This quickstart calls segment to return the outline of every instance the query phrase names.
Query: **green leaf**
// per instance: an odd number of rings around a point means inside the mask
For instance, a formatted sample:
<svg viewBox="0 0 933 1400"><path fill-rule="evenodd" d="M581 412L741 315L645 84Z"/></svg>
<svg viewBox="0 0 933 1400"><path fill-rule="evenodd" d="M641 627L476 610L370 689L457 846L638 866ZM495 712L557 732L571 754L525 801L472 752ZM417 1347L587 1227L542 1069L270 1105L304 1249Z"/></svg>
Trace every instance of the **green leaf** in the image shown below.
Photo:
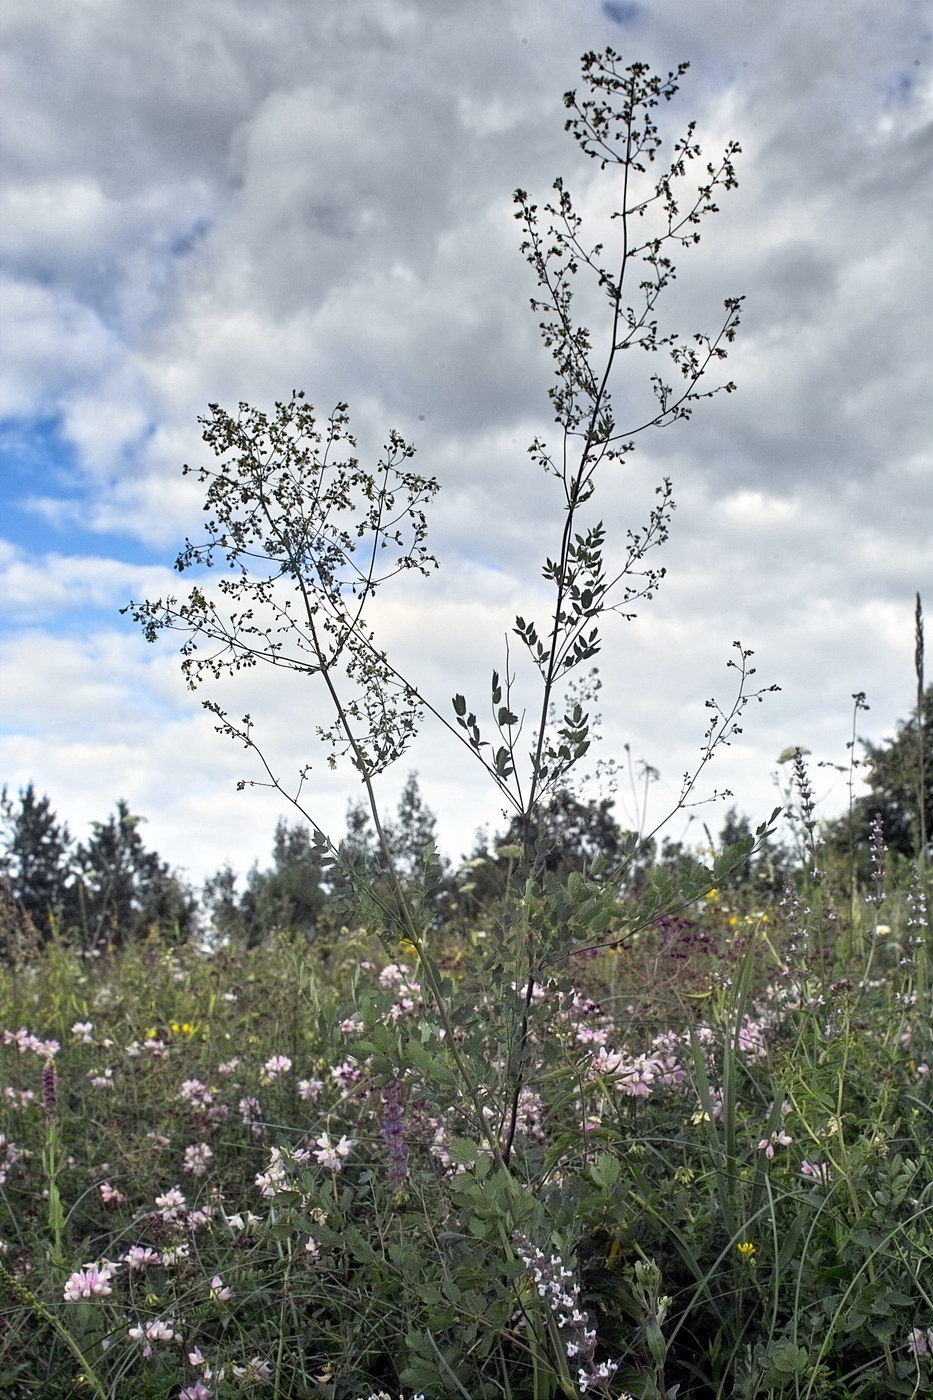
<svg viewBox="0 0 933 1400"><path fill-rule="evenodd" d="M618 1181L621 1170L619 1161L612 1153L600 1152L595 1163L590 1168L590 1173L595 1183L609 1191Z"/></svg>
<svg viewBox="0 0 933 1400"><path fill-rule="evenodd" d="M468 1167L474 1165L481 1153L479 1146L468 1139L460 1137L454 1137L446 1145L446 1150L451 1159L459 1165Z"/></svg>
<svg viewBox="0 0 933 1400"><path fill-rule="evenodd" d="M446 1063L426 1051L423 1046L412 1040L407 1047L407 1053L413 1065L429 1080L449 1085L456 1084L456 1076Z"/></svg>

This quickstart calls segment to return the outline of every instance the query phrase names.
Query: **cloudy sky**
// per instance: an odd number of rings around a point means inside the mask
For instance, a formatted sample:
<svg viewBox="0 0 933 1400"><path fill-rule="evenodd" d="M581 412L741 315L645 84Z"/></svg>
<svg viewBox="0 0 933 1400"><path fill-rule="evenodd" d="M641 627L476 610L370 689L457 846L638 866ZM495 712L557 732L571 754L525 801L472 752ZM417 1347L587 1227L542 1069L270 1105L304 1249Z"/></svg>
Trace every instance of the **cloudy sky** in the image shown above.
<svg viewBox="0 0 933 1400"><path fill-rule="evenodd" d="M179 468L210 459L197 422L209 402L271 405L301 387L323 416L346 399L364 460L374 463L392 426L418 445L417 467L442 485L429 520L438 573L382 595L379 640L441 710L461 689L480 708L515 614L547 615L540 563L558 547L559 495L526 455L532 437L551 433L549 363L527 303L536 288L519 251L511 194L520 185L542 203L558 174L575 194L592 241L615 239L613 175L580 157L564 128L563 92L580 84L579 55L608 45L663 72L689 59L680 94L660 115L670 139L694 118L705 158L740 140L739 184L682 258L661 326L685 335L717 326L724 297L745 295L743 324L726 368L739 390L701 405L691 422L643 436L626 467L607 474L594 504L613 550L643 518L659 479L671 476L677 505L661 591L635 622L608 621L601 658L602 757L654 765L650 817L666 812L702 742L708 697L731 698L733 640L754 649L759 681L782 688L748 710L743 736L715 760L703 790L730 787L740 808L759 821L777 801L776 756L795 743L830 763L845 763L854 691L869 697L858 732L879 740L911 706L914 592L925 592L933 616L933 472L930 459L932 26L915 0L772 4L772 0L507 0L199 0L6 1L0 245L3 315L0 385L0 779L16 790L32 779L80 837L122 797L147 820L146 841L197 880L229 858L239 870L267 857L281 798L235 786L259 770L222 736L182 683L173 637L148 646L120 606L180 588L173 557L200 525L200 494ZM206 691L236 714L249 710L282 781L310 761L306 801L321 825L338 835L358 786L351 771L330 774L313 730L327 713L314 681L288 684L271 671ZM501 825L499 798L439 727L431 725L380 788L386 808L414 768L451 857L467 851L479 824ZM630 360L615 400L637 416L653 364ZM824 814L844 805L845 781L830 767L814 773ZM676 818L672 835L721 824L722 803ZM616 798L624 823L636 820L627 771ZM523 705L534 710L533 679L517 667Z"/></svg>

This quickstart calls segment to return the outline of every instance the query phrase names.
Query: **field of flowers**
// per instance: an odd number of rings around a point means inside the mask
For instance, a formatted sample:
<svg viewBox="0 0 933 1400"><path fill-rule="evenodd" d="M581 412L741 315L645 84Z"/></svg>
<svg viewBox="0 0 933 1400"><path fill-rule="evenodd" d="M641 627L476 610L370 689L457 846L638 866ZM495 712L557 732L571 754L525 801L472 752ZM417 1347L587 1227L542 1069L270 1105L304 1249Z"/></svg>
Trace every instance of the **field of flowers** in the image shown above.
<svg viewBox="0 0 933 1400"><path fill-rule="evenodd" d="M413 948L388 951L361 931L318 950L283 936L251 951L168 946L156 939L90 956L59 942L0 975L0 1394L10 1399L206 1400L240 1395L347 1400L578 1396L693 1397L864 1397L926 1393L933 1377L933 1058L923 896L915 889L836 920L814 901L745 911L715 891L695 909L614 950L570 957L527 996L515 974L517 929L507 920L431 950L449 1013L443 1025Z"/></svg>

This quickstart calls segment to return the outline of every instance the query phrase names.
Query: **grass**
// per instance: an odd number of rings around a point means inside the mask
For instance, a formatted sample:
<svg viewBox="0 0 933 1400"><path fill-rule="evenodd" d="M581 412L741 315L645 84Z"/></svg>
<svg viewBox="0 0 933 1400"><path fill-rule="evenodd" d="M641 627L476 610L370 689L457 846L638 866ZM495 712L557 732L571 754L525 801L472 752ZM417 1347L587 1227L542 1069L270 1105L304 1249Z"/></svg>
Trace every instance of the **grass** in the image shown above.
<svg viewBox="0 0 933 1400"><path fill-rule="evenodd" d="M0 979L0 1293L0 1394L24 1397L319 1397L323 1400L576 1396L697 1397L919 1395L930 1389L933 1346L933 1203L930 1003L918 904L892 891L885 905L858 904L853 929L821 911L816 887L809 904L751 910L716 892L671 928L647 930L624 951L566 958L525 1007L517 951L528 944L512 903L471 936L430 950L450 1016L442 1025L411 951L391 962L377 939L350 931L329 958L285 935L251 951L167 946L156 938L89 958L60 940ZM463 1091L458 1065L467 1066L480 1108Z"/></svg>

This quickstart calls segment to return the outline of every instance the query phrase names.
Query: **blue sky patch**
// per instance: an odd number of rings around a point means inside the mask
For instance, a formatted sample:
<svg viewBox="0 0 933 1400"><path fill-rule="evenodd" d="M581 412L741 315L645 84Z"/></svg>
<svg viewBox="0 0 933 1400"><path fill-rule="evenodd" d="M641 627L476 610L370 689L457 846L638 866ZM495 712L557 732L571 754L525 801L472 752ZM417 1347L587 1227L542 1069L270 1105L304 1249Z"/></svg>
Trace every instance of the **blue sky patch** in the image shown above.
<svg viewBox="0 0 933 1400"><path fill-rule="evenodd" d="M91 530L80 523L87 492L75 449L61 433L59 420L51 416L27 422L9 419L0 422L0 537L34 556L47 553L88 555L117 558L129 564L165 564L165 553L129 535ZM60 503L61 510L42 509L41 501Z"/></svg>
<svg viewBox="0 0 933 1400"><path fill-rule="evenodd" d="M602 7L604 13L615 23L622 25L630 24L640 16L642 6L630 0L604 0Z"/></svg>

